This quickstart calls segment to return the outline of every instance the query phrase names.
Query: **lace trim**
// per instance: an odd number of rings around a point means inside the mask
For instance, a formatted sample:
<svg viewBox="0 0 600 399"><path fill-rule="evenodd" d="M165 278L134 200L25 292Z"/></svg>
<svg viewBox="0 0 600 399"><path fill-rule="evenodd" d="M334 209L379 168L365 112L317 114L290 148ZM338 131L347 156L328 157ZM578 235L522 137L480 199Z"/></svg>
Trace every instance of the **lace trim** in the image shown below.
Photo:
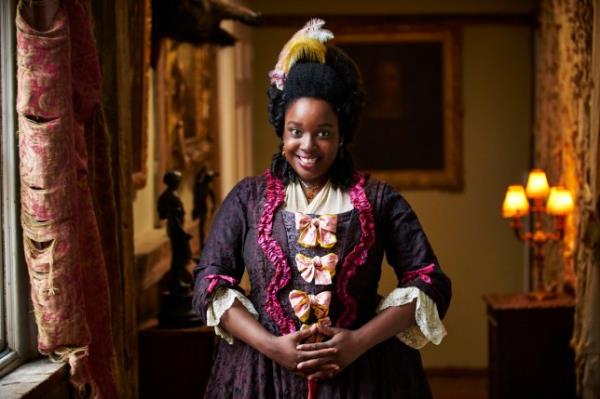
<svg viewBox="0 0 600 399"><path fill-rule="evenodd" d="M215 334L223 339L231 345L234 341L233 336L220 326L220 320L222 316L233 304L236 299L257 319L259 318L258 313L250 300L238 291L227 287L220 287L216 291L212 301L207 309L207 326L214 327Z"/></svg>
<svg viewBox="0 0 600 399"><path fill-rule="evenodd" d="M377 309L378 313L392 306L400 306L411 302L416 299L415 318L416 323L407 329L397 334L397 337L405 344L415 349L421 349L430 341L438 346L447 333L445 328L439 317L437 307L434 301L422 291L415 287L395 288L387 297L382 300Z"/></svg>

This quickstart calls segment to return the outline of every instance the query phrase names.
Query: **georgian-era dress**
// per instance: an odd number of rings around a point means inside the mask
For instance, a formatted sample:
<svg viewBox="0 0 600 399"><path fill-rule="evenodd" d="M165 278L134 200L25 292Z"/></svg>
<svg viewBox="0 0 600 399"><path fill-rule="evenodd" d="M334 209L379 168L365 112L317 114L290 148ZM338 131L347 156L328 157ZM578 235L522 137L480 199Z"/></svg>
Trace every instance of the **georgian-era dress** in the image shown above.
<svg viewBox="0 0 600 399"><path fill-rule="evenodd" d="M390 306L398 306L416 300L415 325L372 348L331 379L318 382L317 398L431 398L418 349L430 341L438 344L446 333L440 319L446 313L451 294L450 281L443 273L416 216L406 201L387 184L356 174L356 184L347 191L335 189L328 183L308 205L297 182L286 186L268 172L263 176L244 179L227 196L215 217L209 237L200 261L195 270L194 306L199 315L223 338L219 342L212 372L204 398L307 398L307 384L305 379L283 368L240 340L234 340L219 324L220 318L236 299L270 332L277 335L286 334L317 322L327 322L339 327L355 329L366 323L380 311ZM398 279L398 287L382 300L377 291L384 252ZM245 269L248 273L252 289L246 296L238 286Z"/></svg>

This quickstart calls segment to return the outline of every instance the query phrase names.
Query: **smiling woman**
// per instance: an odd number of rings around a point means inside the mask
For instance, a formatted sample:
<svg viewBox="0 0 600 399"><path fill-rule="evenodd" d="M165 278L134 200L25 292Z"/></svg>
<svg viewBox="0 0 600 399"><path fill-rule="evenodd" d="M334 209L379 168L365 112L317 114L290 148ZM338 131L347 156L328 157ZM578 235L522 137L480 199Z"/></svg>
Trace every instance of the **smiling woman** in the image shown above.
<svg viewBox="0 0 600 399"><path fill-rule="evenodd" d="M269 101L269 121L273 126L278 137L282 139L281 152L274 155L271 167L272 174L281 179L285 185L291 182L297 182L299 169L293 167L284 151L284 145L290 129L289 122L309 123L303 119L304 115L295 115L291 119L291 113L307 113L314 121L319 128L314 133L320 136L337 134L339 141L335 149L335 158L328 168L327 176L333 187L347 189L352 186L355 171L353 162L347 147L353 140L363 104L364 94L358 69L352 60L342 51L336 47L328 46L323 56L324 63L309 62L313 59L306 55L304 59L300 57L294 66L285 74L281 66L283 57L276 68L271 74L272 84L268 91ZM301 176L298 182L304 186L313 184L304 181ZM284 76L285 86L280 83L280 76ZM282 53L289 53L289 49L285 48ZM293 38L288 45L293 43Z"/></svg>
<svg viewBox="0 0 600 399"><path fill-rule="evenodd" d="M431 397L418 350L429 341L439 344L446 332L440 320L446 312L451 294L450 282L443 272L414 213L406 201L388 185L356 172L346 146L352 142L363 100L360 75L354 62L340 49L324 44L334 35L323 27L324 21L312 20L285 45L275 68L271 73L271 85L268 92L270 121L281 142L270 169L263 176L245 179L236 186L223 202L215 218L200 261L195 270L194 305L198 314L221 338L205 398L315 398L349 398L392 398L425 399ZM382 301L376 293L384 252L398 277L398 288ZM252 288L247 297L237 285L247 266Z"/></svg>

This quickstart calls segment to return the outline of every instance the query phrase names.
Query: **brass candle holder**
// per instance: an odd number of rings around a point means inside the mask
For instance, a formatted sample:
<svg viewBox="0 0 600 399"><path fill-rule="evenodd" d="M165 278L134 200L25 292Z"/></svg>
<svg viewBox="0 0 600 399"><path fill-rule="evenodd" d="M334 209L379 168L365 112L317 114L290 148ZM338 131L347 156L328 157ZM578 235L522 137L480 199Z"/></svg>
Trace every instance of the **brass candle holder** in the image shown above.
<svg viewBox="0 0 600 399"><path fill-rule="evenodd" d="M521 185L512 185L508 187L502 207L503 218L510 218L510 225L518 239L526 243L533 251L533 265L531 274L534 290L528 294L533 298L540 300L555 296L555 293L548 291L543 278L544 262L543 246L550 241L560 241L564 236L565 217L573 211L573 199L571 193L561 186L549 187L545 172L540 169L534 169L529 174L526 189ZM544 213L554 217L554 231L544 231L542 220ZM530 213L532 214L533 222L533 231L524 231L522 218Z"/></svg>

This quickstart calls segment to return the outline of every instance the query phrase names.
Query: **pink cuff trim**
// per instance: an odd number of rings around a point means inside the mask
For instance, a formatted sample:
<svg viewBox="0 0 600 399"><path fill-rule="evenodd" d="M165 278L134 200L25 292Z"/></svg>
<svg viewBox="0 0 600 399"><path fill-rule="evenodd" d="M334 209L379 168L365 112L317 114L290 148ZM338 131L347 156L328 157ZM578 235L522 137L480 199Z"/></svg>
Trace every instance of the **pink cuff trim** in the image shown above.
<svg viewBox="0 0 600 399"><path fill-rule="evenodd" d="M232 285L236 285L238 283L237 279L234 278L230 276L218 274L212 274L205 276L204 279L211 280L207 290L207 292L211 295L219 280L223 280L228 282Z"/></svg>

